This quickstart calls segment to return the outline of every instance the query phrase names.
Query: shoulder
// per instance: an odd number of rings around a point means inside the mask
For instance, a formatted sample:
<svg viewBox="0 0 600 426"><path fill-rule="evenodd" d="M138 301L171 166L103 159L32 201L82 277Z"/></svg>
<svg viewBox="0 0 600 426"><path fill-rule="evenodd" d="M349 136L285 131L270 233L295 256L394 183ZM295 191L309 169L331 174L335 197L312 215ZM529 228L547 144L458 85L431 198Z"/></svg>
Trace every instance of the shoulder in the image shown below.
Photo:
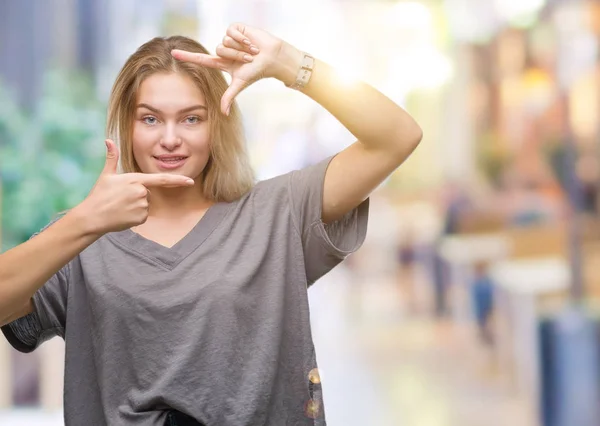
<svg viewBox="0 0 600 426"><path fill-rule="evenodd" d="M333 156L330 156L318 162L298 169L294 169L279 175L258 181L250 191L243 197L239 201L242 206L248 202L263 208L271 206L285 204L294 203L294 199L302 198L308 194L315 193L318 195L321 191L326 170Z"/></svg>
<svg viewBox="0 0 600 426"><path fill-rule="evenodd" d="M290 184L293 172L289 172L258 181L249 192L234 203L234 211L238 211L245 214L258 215L265 217L272 217L273 214L278 215L291 207L290 196L291 192L290 188Z"/></svg>
<svg viewBox="0 0 600 426"><path fill-rule="evenodd" d="M293 171L266 179L258 181L249 193L248 195L252 198L257 199L280 199L288 196L288 194L290 181Z"/></svg>
<svg viewBox="0 0 600 426"><path fill-rule="evenodd" d="M325 158L319 161L305 166L271 178L259 181L255 186L253 190L258 194L259 193L277 191L287 191L294 188L299 183L314 180L320 183L334 155Z"/></svg>

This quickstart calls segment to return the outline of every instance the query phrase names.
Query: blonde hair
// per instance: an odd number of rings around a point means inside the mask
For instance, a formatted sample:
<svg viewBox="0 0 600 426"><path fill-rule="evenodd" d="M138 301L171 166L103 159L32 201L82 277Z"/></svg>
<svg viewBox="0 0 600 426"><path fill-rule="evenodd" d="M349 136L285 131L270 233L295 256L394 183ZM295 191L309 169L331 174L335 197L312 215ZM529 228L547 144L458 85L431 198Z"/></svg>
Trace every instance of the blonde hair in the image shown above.
<svg viewBox="0 0 600 426"><path fill-rule="evenodd" d="M108 137L114 140L120 148L121 168L123 172L142 172L133 157L132 140L134 115L136 108L138 90L145 79L156 73L182 73L191 78L204 95L207 103L211 139L209 159L201 175L203 195L215 202L228 202L238 199L254 186L254 176L246 149L240 112L236 102L232 104L229 117L220 112L221 99L228 85L220 70L176 60L171 54L171 49L179 49L192 52L209 54L207 50L199 43L189 38L181 36L173 36L167 38L157 37L144 44L128 59L117 77L113 86L109 101L106 132Z"/></svg>

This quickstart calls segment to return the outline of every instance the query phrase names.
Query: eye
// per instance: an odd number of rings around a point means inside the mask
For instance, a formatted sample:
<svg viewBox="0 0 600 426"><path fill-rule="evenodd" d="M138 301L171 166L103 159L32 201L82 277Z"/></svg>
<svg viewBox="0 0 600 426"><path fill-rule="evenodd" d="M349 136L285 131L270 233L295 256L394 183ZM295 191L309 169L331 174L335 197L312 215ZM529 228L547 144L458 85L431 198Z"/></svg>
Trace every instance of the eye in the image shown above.
<svg viewBox="0 0 600 426"><path fill-rule="evenodd" d="M144 116L142 119L142 121L146 124L150 125L154 125L158 122L157 121L156 117L150 116Z"/></svg>
<svg viewBox="0 0 600 426"><path fill-rule="evenodd" d="M196 116L188 116L190 117L186 117L185 122L188 124L196 124L201 121L200 117Z"/></svg>

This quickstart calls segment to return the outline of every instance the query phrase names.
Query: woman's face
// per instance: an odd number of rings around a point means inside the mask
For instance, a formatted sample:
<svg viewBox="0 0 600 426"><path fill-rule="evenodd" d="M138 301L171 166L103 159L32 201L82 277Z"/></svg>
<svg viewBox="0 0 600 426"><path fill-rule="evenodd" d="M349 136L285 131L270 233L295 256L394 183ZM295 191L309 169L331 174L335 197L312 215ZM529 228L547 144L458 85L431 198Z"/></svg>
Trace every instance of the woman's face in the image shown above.
<svg viewBox="0 0 600 426"><path fill-rule="evenodd" d="M201 174L209 158L209 129L207 104L204 96L190 77L177 73L161 74L152 75L144 80L139 89L134 120L132 145L134 158L143 173L172 173L184 175L195 179Z"/></svg>

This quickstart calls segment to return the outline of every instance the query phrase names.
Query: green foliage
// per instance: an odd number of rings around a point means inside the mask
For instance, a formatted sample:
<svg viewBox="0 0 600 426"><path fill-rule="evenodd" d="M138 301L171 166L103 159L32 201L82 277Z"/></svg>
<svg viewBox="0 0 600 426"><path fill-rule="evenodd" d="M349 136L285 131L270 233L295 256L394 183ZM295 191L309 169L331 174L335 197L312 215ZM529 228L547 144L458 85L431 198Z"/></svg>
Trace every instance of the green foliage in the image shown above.
<svg viewBox="0 0 600 426"><path fill-rule="evenodd" d="M73 207L83 200L97 179L104 160L104 138L105 106L97 100L91 79L81 74L55 71L48 74L43 95L32 113L27 114L18 108L5 90L0 87L0 177L3 183L2 218L3 241L2 249L6 250L24 241L47 224L56 213Z"/></svg>

